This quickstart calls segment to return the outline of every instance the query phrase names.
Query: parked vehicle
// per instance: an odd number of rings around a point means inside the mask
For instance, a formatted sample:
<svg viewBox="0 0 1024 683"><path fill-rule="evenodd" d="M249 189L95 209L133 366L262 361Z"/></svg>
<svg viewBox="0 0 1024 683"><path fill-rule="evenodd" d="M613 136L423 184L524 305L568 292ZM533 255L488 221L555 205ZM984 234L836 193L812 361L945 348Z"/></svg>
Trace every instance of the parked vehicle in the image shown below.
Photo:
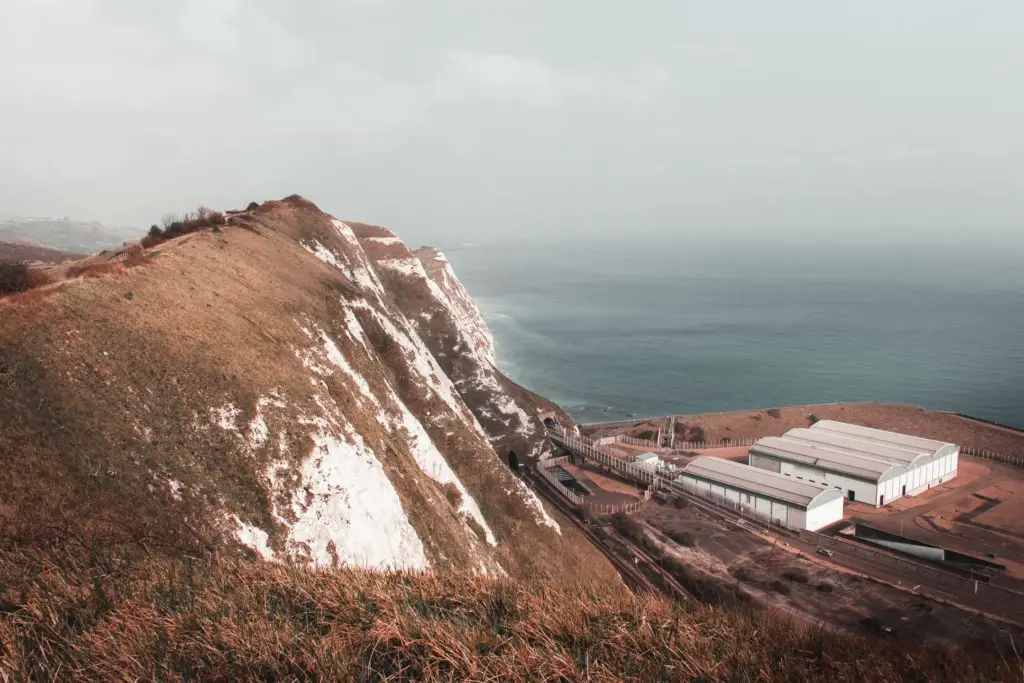
<svg viewBox="0 0 1024 683"><path fill-rule="evenodd" d="M817 549L818 554L822 555L826 557L830 557L830 558L834 556L834 552L828 549L822 548Z"/></svg>

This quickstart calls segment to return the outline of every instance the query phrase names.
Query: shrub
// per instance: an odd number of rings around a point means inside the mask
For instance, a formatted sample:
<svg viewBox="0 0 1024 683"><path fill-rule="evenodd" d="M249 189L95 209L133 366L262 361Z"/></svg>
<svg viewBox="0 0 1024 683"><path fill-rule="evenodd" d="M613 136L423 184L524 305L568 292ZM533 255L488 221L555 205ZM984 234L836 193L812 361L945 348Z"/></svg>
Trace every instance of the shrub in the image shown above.
<svg viewBox="0 0 1024 683"><path fill-rule="evenodd" d="M781 419L781 411L777 408L772 408L765 411L769 416L775 419Z"/></svg>
<svg viewBox="0 0 1024 683"><path fill-rule="evenodd" d="M654 441L657 436L657 432L653 430L645 430L640 432L637 436L637 438L650 441Z"/></svg>
<svg viewBox="0 0 1024 683"><path fill-rule="evenodd" d="M812 414L808 416L808 420L809 424L813 425L819 421L820 421L820 417L819 419L815 414Z"/></svg>
<svg viewBox="0 0 1024 683"><path fill-rule="evenodd" d="M745 566L739 566L741 567L736 567L730 570L730 572L738 581L750 581L753 577L753 573L749 567Z"/></svg>
<svg viewBox="0 0 1024 683"><path fill-rule="evenodd" d="M781 574L785 578L795 582L805 584L809 582L809 576L806 570L799 568L792 569L788 569Z"/></svg>
<svg viewBox="0 0 1024 683"><path fill-rule="evenodd" d="M0 296L26 291L48 283L49 279L43 272L30 267L25 263L0 263Z"/></svg>
<svg viewBox="0 0 1024 683"><path fill-rule="evenodd" d="M704 443L706 438L705 433L702 427L696 426L690 427L690 441L697 443Z"/></svg>
<svg viewBox="0 0 1024 683"><path fill-rule="evenodd" d="M695 539L692 533L688 532L683 532L673 531L668 534L676 543L687 547L691 547L695 545Z"/></svg>
<svg viewBox="0 0 1024 683"><path fill-rule="evenodd" d="M816 589L821 592L826 593L830 593L834 591L835 587L832 583L826 582L822 582L816 585Z"/></svg>
<svg viewBox="0 0 1024 683"><path fill-rule="evenodd" d="M784 595L788 595L791 593L791 589L789 585L785 583L780 580L775 580L771 582L770 587L775 591L780 594Z"/></svg>
<svg viewBox="0 0 1024 683"><path fill-rule="evenodd" d="M689 506L689 502L685 498L681 497L677 497L673 499L673 506L677 509L684 509Z"/></svg>
<svg viewBox="0 0 1024 683"><path fill-rule="evenodd" d="M136 243L130 245L123 251L124 257L124 262L127 267L132 267L140 265L146 261L143 245Z"/></svg>
<svg viewBox="0 0 1024 683"><path fill-rule="evenodd" d="M159 238L163 236L163 231L158 225L154 224L151 227L147 235L149 237L155 238Z"/></svg>
<svg viewBox="0 0 1024 683"><path fill-rule="evenodd" d="M254 201L253 201L248 204L247 209L248 210L250 211L258 209L260 206L260 204Z"/></svg>

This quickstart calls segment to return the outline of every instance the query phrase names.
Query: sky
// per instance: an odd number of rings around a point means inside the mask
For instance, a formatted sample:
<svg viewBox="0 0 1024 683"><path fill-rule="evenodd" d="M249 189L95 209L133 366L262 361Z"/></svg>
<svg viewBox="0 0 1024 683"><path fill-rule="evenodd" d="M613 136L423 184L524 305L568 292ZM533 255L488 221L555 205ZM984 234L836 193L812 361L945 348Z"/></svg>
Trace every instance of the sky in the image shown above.
<svg viewBox="0 0 1024 683"><path fill-rule="evenodd" d="M454 245L470 242L602 239L690 239L894 242L922 240L1024 245L1024 4L1018 0L776 1L450 0L181 0L3 0L0 17L0 214L73 216L140 228L200 204L229 209L298 192L337 217L388 225L409 242Z"/></svg>

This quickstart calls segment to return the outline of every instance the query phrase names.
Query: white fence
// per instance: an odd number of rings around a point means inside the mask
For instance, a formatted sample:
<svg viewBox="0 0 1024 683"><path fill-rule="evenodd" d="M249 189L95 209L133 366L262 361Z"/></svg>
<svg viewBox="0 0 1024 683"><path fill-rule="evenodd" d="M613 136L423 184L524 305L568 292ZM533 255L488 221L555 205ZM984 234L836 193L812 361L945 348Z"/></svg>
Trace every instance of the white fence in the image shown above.
<svg viewBox="0 0 1024 683"><path fill-rule="evenodd" d="M741 446L746 447L752 446L757 440L752 438L739 439L724 438L717 440L711 440L699 442L688 441L677 442L671 447L675 450L695 450L713 448L737 447ZM612 437L606 437L595 442L596 445L605 445L611 443L619 443L653 449L658 449L663 447L650 440L642 439L619 434Z"/></svg>
<svg viewBox="0 0 1024 683"><path fill-rule="evenodd" d="M998 461L1003 462L1018 467L1024 467L1024 458L1016 457L994 452L986 449L977 449L969 447L961 447L960 452L971 456Z"/></svg>
<svg viewBox="0 0 1024 683"><path fill-rule="evenodd" d="M569 458L565 456L542 461L537 468L538 473L560 493L576 506L583 508L593 515L609 515L623 512L627 513L636 511L642 508L651 498L651 489L645 490L642 500L625 503L611 504L595 503L585 496L576 493L567 488L550 470L568 462Z"/></svg>

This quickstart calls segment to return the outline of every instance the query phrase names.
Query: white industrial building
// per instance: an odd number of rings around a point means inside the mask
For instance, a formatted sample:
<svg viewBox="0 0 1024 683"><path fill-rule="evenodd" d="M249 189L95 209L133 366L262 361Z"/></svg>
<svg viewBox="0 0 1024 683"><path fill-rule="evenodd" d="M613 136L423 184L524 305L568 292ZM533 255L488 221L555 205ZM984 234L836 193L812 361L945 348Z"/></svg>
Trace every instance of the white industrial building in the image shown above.
<svg viewBox="0 0 1024 683"><path fill-rule="evenodd" d="M820 421L810 428L789 430L783 437L770 437L757 441L749 452L748 461L751 466L841 490L848 500L869 503L878 507L906 495L913 495L956 477L959 450L957 445L833 421Z"/></svg>
<svg viewBox="0 0 1024 683"><path fill-rule="evenodd" d="M691 489L710 492L740 505L749 512L765 519L777 521L791 528L817 530L843 519L843 492L736 462L710 456L694 458L674 481Z"/></svg>

